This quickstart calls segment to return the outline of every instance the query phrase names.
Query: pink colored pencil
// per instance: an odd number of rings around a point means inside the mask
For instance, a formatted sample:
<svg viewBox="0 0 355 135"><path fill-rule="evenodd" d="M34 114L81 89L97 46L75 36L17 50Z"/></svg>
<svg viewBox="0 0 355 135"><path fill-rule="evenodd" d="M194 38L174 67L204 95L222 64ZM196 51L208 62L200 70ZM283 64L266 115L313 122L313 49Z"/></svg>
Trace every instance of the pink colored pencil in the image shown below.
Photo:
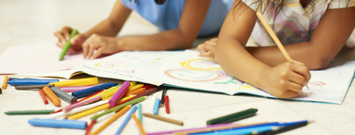
<svg viewBox="0 0 355 135"><path fill-rule="evenodd" d="M130 85L130 82L129 81L125 81L122 85L113 96L112 96L108 102L108 103L110 106L111 107L115 106L117 102L117 100L118 102L125 93L128 89Z"/></svg>
<svg viewBox="0 0 355 135"><path fill-rule="evenodd" d="M99 95L97 96L84 101L76 103L77 104L72 104L68 106L63 108L63 111L66 112L67 112L77 107L83 106L83 105L94 102L100 100L102 95Z"/></svg>
<svg viewBox="0 0 355 135"><path fill-rule="evenodd" d="M74 92L89 88L96 86L97 85L90 85L86 86L72 86L58 87L60 89L64 91L65 92Z"/></svg>

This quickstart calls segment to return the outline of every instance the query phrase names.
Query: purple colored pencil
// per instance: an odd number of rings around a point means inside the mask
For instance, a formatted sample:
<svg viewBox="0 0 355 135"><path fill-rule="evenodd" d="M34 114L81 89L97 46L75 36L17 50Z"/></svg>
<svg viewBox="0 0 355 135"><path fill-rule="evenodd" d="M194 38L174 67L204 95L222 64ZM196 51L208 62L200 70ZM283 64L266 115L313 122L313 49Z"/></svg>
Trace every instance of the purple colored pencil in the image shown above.
<svg viewBox="0 0 355 135"><path fill-rule="evenodd" d="M205 127L201 127L195 128L185 129L175 130L165 131L155 132L147 133L147 135L160 135L171 134L176 132L180 132L192 130L204 129L206 128L219 127L229 125L238 125L240 124L230 123L223 123L225 124L221 124L209 125Z"/></svg>
<svg viewBox="0 0 355 135"><path fill-rule="evenodd" d="M109 103L110 107L114 107L116 105L117 101L121 99L121 98L128 89L130 87L130 83L129 81L125 81L122 85L113 96L112 96L108 102L108 105Z"/></svg>

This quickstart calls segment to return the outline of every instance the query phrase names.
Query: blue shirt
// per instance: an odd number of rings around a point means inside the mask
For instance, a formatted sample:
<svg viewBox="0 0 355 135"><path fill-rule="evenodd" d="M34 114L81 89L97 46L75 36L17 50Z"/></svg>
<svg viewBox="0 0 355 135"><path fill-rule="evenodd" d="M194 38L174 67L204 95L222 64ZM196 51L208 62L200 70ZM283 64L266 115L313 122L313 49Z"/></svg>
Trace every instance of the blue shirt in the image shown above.
<svg viewBox="0 0 355 135"><path fill-rule="evenodd" d="M177 28L180 20L185 1L186 0L166 0L164 4L159 5L153 0L121 0L124 6L128 8L137 12L141 16L148 21L159 28L160 31L163 31ZM219 31L227 14L229 10L233 4L233 0L212 0L206 17L203 24L201 28L198 36L206 36L214 34L218 34Z"/></svg>

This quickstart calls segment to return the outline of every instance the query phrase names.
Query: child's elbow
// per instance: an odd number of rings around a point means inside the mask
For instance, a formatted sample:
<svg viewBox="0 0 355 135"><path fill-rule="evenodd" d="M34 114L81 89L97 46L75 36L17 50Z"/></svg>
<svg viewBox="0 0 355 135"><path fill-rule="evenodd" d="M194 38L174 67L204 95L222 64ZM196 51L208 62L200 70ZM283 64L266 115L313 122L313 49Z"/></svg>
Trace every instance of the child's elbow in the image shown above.
<svg viewBox="0 0 355 135"><path fill-rule="evenodd" d="M311 62L313 63L309 66L309 70L310 69L318 70L327 68L330 63L332 60L332 58L326 57L318 57L320 58L316 58Z"/></svg>

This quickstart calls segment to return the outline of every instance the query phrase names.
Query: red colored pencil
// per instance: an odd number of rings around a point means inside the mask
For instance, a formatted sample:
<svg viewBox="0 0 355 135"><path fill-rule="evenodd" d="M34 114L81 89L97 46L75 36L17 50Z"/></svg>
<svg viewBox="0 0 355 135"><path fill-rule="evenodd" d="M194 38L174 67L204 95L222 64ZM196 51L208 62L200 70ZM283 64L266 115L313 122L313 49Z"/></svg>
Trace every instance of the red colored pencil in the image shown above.
<svg viewBox="0 0 355 135"><path fill-rule="evenodd" d="M169 102L169 98L167 94L164 98L164 101L166 113L170 114L168 113L170 113Z"/></svg>
<svg viewBox="0 0 355 135"><path fill-rule="evenodd" d="M92 120L88 126L86 127L85 131L85 135L89 135L90 132L94 125L95 123L96 125L96 120Z"/></svg>
<svg viewBox="0 0 355 135"><path fill-rule="evenodd" d="M42 89L39 89L38 91L42 99L45 104L48 104L48 101L45 95L45 94Z"/></svg>

